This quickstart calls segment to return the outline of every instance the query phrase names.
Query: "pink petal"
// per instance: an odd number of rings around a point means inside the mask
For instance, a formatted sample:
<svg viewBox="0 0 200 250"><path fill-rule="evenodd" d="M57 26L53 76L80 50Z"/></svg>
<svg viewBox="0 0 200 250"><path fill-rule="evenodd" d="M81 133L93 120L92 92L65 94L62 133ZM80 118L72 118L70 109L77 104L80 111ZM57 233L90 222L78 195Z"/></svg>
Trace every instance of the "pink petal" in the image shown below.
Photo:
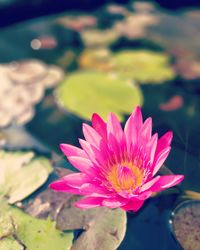
<svg viewBox="0 0 200 250"><path fill-rule="evenodd" d="M132 195L132 197L130 198L132 201L145 200L151 197L152 193L152 191L151 190L147 190L143 192L136 195Z"/></svg>
<svg viewBox="0 0 200 250"><path fill-rule="evenodd" d="M104 188L95 184L89 183L87 183L83 184L80 188L81 192L86 194L89 195L91 196L89 197L103 197L105 198L112 197L112 195L115 195L111 193L111 192Z"/></svg>
<svg viewBox="0 0 200 250"><path fill-rule="evenodd" d="M79 142L81 146L87 155L90 160L96 165L104 165L106 160L108 159L108 154L105 155L105 150L101 149L101 151L100 151L89 143L90 142L84 141L86 140L79 139Z"/></svg>
<svg viewBox="0 0 200 250"><path fill-rule="evenodd" d="M119 122L117 117L112 113L110 113L108 117L107 130L108 135L110 134L114 135L118 143L120 143L122 141L124 134L122 129L121 126L120 122Z"/></svg>
<svg viewBox="0 0 200 250"><path fill-rule="evenodd" d="M171 149L171 147L169 146L163 150L157 155L156 156L155 160L153 164L153 176L157 173L160 168L161 167L168 156Z"/></svg>
<svg viewBox="0 0 200 250"><path fill-rule="evenodd" d="M60 144L60 148L64 154L68 157L69 156L79 156L84 158L88 158L87 157L84 151L81 149L77 147L67 144Z"/></svg>
<svg viewBox="0 0 200 250"><path fill-rule="evenodd" d="M86 140L87 141L92 145L93 145L97 148L99 149L101 141L102 141L102 137L100 135L95 129L90 126L86 124L83 124L83 133Z"/></svg>
<svg viewBox="0 0 200 250"><path fill-rule="evenodd" d="M151 187L150 186L150 190L153 192L156 192L169 188L178 184L184 179L184 176L182 175L168 175L164 176L160 176L160 177L155 184Z"/></svg>
<svg viewBox="0 0 200 250"><path fill-rule="evenodd" d="M127 201L128 200L121 201L117 199L105 199L102 201L102 205L107 207L110 208L116 208L126 205Z"/></svg>
<svg viewBox="0 0 200 250"><path fill-rule="evenodd" d="M106 124L101 117L97 114L93 114L92 119L92 125L95 130L99 133L104 140L107 140L107 137Z"/></svg>
<svg viewBox="0 0 200 250"><path fill-rule="evenodd" d="M157 147L158 135L157 133L152 136L150 141L148 142L146 146L147 150L149 150L149 154L150 164L152 164L154 160L156 149Z"/></svg>
<svg viewBox="0 0 200 250"><path fill-rule="evenodd" d="M142 138L142 142L141 142L143 145L143 142L150 140L152 132L152 118L147 118L149 119L146 119L142 127L140 128L139 137Z"/></svg>
<svg viewBox="0 0 200 250"><path fill-rule="evenodd" d="M67 185L71 187L78 188L76 187L81 188L79 187L87 182L91 181L91 180L86 174L82 173L73 173L75 174L70 174L63 177L62 179L66 184Z"/></svg>
<svg viewBox="0 0 200 250"><path fill-rule="evenodd" d="M139 107L137 107L133 113L131 115L127 121L125 125L124 132L125 132L125 136L127 144L127 148L129 152L131 148L131 145L135 145L135 144L137 141L138 136L138 132L142 125L142 117L141 108Z"/></svg>
<svg viewBox="0 0 200 250"><path fill-rule="evenodd" d="M131 201L125 205L121 207L123 210L128 211L133 211L135 212L139 210L142 206L144 202L144 200L140 200L136 201Z"/></svg>
<svg viewBox="0 0 200 250"><path fill-rule="evenodd" d="M102 206L102 204L103 198L95 197L86 197L88 198L84 198L73 204L77 207L83 209L93 208L97 207Z"/></svg>
<svg viewBox="0 0 200 250"><path fill-rule="evenodd" d="M169 131L163 135L158 141L156 152L156 154L160 154L158 153L160 152L164 149L170 145L173 137L173 133L170 131Z"/></svg>
<svg viewBox="0 0 200 250"><path fill-rule="evenodd" d="M147 190L153 186L158 180L160 177L161 176L158 176L154 178L142 185L141 189L140 187L140 192L143 192Z"/></svg>
<svg viewBox="0 0 200 250"><path fill-rule="evenodd" d="M82 172L87 174L90 175L90 176L95 174L94 168L94 164L88 159L76 156L70 156L72 157L68 157L69 162L77 169Z"/></svg>
<svg viewBox="0 0 200 250"><path fill-rule="evenodd" d="M65 192L69 193L76 194L80 195L80 191L76 188L73 188L66 185L65 180L64 182L61 178L60 180L53 182L49 185L49 189L50 188L56 191L61 192Z"/></svg>

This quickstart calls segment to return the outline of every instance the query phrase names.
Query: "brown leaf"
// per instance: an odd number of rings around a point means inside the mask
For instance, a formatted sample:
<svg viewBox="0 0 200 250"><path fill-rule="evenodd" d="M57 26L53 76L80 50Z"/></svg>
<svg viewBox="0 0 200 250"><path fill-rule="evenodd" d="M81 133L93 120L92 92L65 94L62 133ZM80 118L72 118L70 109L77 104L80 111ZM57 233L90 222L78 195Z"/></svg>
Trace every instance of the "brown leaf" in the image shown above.
<svg viewBox="0 0 200 250"><path fill-rule="evenodd" d="M46 218L50 216L53 220L56 220L57 215L60 211L63 206L73 195L68 193L64 193L56 192L48 188L37 196L34 200L31 200L28 204L24 206L24 210L29 214L35 217L42 218ZM55 168L56 174L60 177L61 177L68 174L73 173L73 171L63 168Z"/></svg>

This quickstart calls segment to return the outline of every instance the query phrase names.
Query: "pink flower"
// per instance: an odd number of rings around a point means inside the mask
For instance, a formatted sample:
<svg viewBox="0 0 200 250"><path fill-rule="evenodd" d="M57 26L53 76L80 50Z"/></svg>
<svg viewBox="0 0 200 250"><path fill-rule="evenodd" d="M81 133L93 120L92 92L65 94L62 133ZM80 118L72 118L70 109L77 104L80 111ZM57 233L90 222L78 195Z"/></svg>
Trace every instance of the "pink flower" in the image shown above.
<svg viewBox="0 0 200 250"><path fill-rule="evenodd" d="M137 107L126 122L124 131L115 115L111 112L106 123L95 113L92 118L92 127L83 123L83 133L86 140L79 140L82 149L66 144L60 145L62 151L67 157L71 164L81 172L70 174L50 184L50 188L62 192L67 192L87 196L75 203L75 206L82 208L90 208L104 206L111 208L115 208L119 207L127 211L130 210L137 211L143 204L145 200L151 197L152 193L166 189L178 184L183 180L184 176L180 175L155 176L167 157L171 148L172 132L168 132L159 139L157 133L152 136L152 119L148 118L143 122L140 107Z"/></svg>

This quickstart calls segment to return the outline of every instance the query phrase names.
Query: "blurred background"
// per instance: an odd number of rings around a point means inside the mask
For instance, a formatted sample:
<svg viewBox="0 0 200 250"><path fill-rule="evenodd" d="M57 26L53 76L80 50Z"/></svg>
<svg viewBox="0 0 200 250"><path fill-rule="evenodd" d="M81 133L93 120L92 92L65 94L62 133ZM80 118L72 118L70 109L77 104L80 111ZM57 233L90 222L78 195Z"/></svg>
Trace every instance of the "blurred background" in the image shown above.
<svg viewBox="0 0 200 250"><path fill-rule="evenodd" d="M142 211L136 216L132 214L128 214L128 229L125 239L118 249L141 249L156 250L159 243L159 250L172 249L181 249L181 244L184 249L199 250L199 240L192 234L189 243L184 241L184 232L180 234L176 240L176 234L169 223L173 209L181 202L180 193L189 198L192 194L199 200L200 184L200 61L200 2L196 0L185 1L177 0L170 1L160 0L156 1L90 0L34 0L30 1L22 0L0 0L0 143L2 150L12 152L18 151L22 152L31 150L40 155L45 155L58 164L62 165L63 158L59 150L59 144L63 142L78 145L78 138L82 137L81 127L83 122L89 122L93 112L99 113L105 120L110 111L115 112L123 124L135 106L141 105L145 118L151 116L153 120L153 131L159 132L159 136L171 129L174 134L171 153L166 163L169 170L177 174L185 174L184 184L179 189L163 197L158 197L156 201L150 201ZM188 248L192 243L196 244L192 248Z"/></svg>

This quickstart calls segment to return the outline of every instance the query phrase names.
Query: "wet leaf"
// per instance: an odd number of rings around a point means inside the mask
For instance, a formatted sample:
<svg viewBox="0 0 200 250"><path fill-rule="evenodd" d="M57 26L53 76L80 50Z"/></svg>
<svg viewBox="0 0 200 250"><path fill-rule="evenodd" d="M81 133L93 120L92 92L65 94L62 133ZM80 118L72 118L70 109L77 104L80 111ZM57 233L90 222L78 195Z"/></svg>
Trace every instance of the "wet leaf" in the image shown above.
<svg viewBox="0 0 200 250"><path fill-rule="evenodd" d="M169 64L169 58L166 54L162 53L154 52L146 50L139 50L135 51L129 50L125 50L115 54L112 61L113 65L113 70L120 75L129 79L133 79L137 81L142 84L149 83L162 83L166 81L172 80L174 78L175 74L173 70Z"/></svg>
<svg viewBox="0 0 200 250"><path fill-rule="evenodd" d="M38 103L43 97L45 92L45 89L53 87L63 80L64 76L64 73L62 69L56 66L48 66L40 61L36 60L26 60L22 61L8 64L0 64L0 98L4 100L0 105L0 127L4 127L8 126L12 124L17 124L22 125L27 123L33 118L35 114L34 105Z"/></svg>
<svg viewBox="0 0 200 250"><path fill-rule="evenodd" d="M118 38L119 34L114 30L109 29L105 30L89 29L91 30L85 30L81 32L81 36L83 41L85 45L85 46L89 47L98 46L106 46L112 44Z"/></svg>
<svg viewBox="0 0 200 250"><path fill-rule="evenodd" d="M57 215L64 204L72 195L67 193L57 193L49 189L46 190L38 195L35 199L31 201L26 205L25 206L25 210L26 212L34 217L41 218L45 218L50 217L54 220L56 219Z"/></svg>
<svg viewBox="0 0 200 250"><path fill-rule="evenodd" d="M94 249L102 250L106 250L104 249L110 250L117 249L123 239L125 235L126 227L126 213L120 209L110 210L112 209L103 208L99 208L99 212L96 216L94 220L90 222L88 229L84 232L79 237L74 243L71 249L72 250L79 250L83 249L88 250L96 250Z"/></svg>
<svg viewBox="0 0 200 250"><path fill-rule="evenodd" d="M176 71L183 79L190 80L199 79L200 77L200 62L196 60L192 60L189 58L187 59L186 57L184 60L179 58L176 62L174 66L174 67Z"/></svg>
<svg viewBox="0 0 200 250"><path fill-rule="evenodd" d="M186 194L181 197L184 198L196 200L200 200L200 193L198 192L193 191L189 190L186 190L185 193Z"/></svg>
<svg viewBox="0 0 200 250"><path fill-rule="evenodd" d="M0 249L5 250L24 250L24 249L23 245L20 245L20 243L12 237L6 237L8 238L4 238L0 240Z"/></svg>
<svg viewBox="0 0 200 250"><path fill-rule="evenodd" d="M131 113L133 109L136 105L142 105L143 101L142 93L138 87L123 79L118 78L112 75L108 75L103 73L97 72L86 72L79 72L72 74L58 87L56 92L58 103L63 107L81 117L85 119L90 119L93 113L97 113L105 118L107 118L108 113L112 111L117 114L121 120L124 114Z"/></svg>
<svg viewBox="0 0 200 250"><path fill-rule="evenodd" d="M146 13L138 13L136 14L129 14L124 20L117 22L114 26L114 28L118 34L119 32L120 36L122 36L126 37L130 39L135 39L142 38L145 36L147 27L157 25L155 24L159 23L159 18L154 15Z"/></svg>
<svg viewBox="0 0 200 250"><path fill-rule="evenodd" d="M200 215L200 201L186 201L181 204L174 210L173 215L173 222L172 220L173 230L175 235L178 241L185 250L199 250L200 234L200 219L199 221Z"/></svg>
<svg viewBox="0 0 200 250"><path fill-rule="evenodd" d="M0 195L6 197L11 205L12 204L22 200L31 194L41 186L47 179L49 175L52 171L52 167L48 159L43 157L33 158L35 153L31 152L24 153L22 152L12 152L0 151Z"/></svg>
<svg viewBox="0 0 200 250"><path fill-rule="evenodd" d="M155 52L148 50L126 50L115 53L113 53L107 49L98 48L94 50L95 49L86 50L82 53L79 59L79 63L82 68L87 69L92 69L100 71L113 73L121 77L137 81L142 84L152 83L156 84L171 80L175 77L175 73L169 63L169 58L166 54L162 53Z"/></svg>
<svg viewBox="0 0 200 250"><path fill-rule="evenodd" d="M87 15L89 16L64 16L58 19L56 22L62 24L64 27L72 29L78 32L79 32L86 28L96 26L97 22L97 20L95 16L91 16Z"/></svg>
<svg viewBox="0 0 200 250"><path fill-rule="evenodd" d="M79 63L80 67L84 69L93 69L101 71L110 71L112 68L111 58L112 54L111 51L105 48L99 48L97 49L87 49L80 55L79 59Z"/></svg>
<svg viewBox="0 0 200 250"><path fill-rule="evenodd" d="M112 210L107 208L97 208L86 210L81 210L75 207L71 204L77 199L75 196L71 200L67 202L60 212L57 218L57 228L62 230L77 229L81 228L85 230L78 238L72 246L72 250L83 250L81 249L90 250L96 250L94 249L103 250L111 250L115 249L119 246L125 235L126 227L126 213L120 209L116 209Z"/></svg>
<svg viewBox="0 0 200 250"><path fill-rule="evenodd" d="M184 104L183 97L179 95L176 95L172 97L168 100L169 101L165 103L161 103L159 106L160 109L164 111L174 111L180 109L183 105Z"/></svg>
<svg viewBox="0 0 200 250"><path fill-rule="evenodd" d="M10 222L13 226L13 232L8 236L3 238L2 242L0 238L0 248L3 244L4 248L5 246L5 250L9 249L9 247L13 247L11 249L15 250L14 245L19 245L24 246L25 249L33 250L37 249L38 250L42 250L46 249L51 250L55 250L59 246L59 250L65 250L69 249L72 243L73 233L63 233L55 229L55 223L49 220L42 220L34 218L26 214L19 209L6 205L2 200L0 207L1 211L0 214L0 218L4 218L5 216L10 217ZM21 248L18 246L20 250Z"/></svg>

